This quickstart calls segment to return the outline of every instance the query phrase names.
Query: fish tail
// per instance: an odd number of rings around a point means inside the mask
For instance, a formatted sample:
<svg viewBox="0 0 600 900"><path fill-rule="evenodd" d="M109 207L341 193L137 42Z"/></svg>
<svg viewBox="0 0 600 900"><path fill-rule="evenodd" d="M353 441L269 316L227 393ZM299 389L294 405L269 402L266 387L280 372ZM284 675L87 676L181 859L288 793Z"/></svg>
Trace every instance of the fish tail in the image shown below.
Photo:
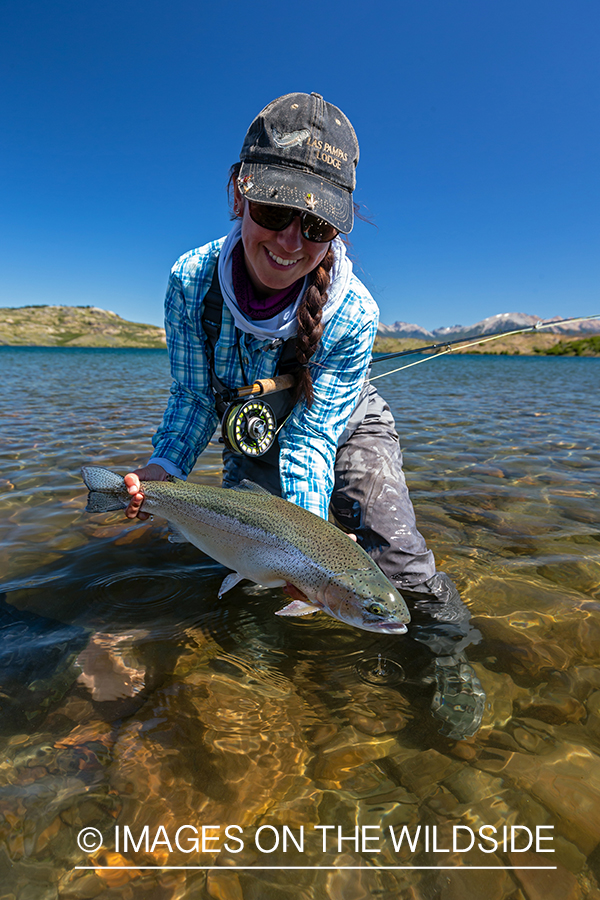
<svg viewBox="0 0 600 900"><path fill-rule="evenodd" d="M119 510L127 507L129 500L123 477L103 467L93 466L83 466L81 472L84 482L89 491L88 502L85 511L96 513Z"/></svg>
<svg viewBox="0 0 600 900"><path fill-rule="evenodd" d="M102 513L124 509L128 504L115 495L99 492L91 491L88 495L88 501L86 507L86 512L95 513Z"/></svg>
<svg viewBox="0 0 600 900"><path fill-rule="evenodd" d="M103 467L95 466L84 466L81 470L82 477L88 490L104 493L117 493L121 491L125 488L123 477Z"/></svg>

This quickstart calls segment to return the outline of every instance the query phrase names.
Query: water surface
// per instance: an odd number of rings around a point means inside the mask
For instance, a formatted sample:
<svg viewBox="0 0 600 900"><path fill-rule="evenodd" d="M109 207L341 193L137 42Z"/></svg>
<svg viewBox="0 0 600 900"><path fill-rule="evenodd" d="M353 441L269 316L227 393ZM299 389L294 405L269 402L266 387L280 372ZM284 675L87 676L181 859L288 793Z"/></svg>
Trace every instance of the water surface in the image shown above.
<svg viewBox="0 0 600 900"><path fill-rule="evenodd" d="M132 523L118 514L88 515L78 469L91 462L123 472L145 462L169 392L168 360L164 351L0 348L3 377L0 452L0 896L20 900L83 897L356 900L373 896L406 900L595 898L600 870L600 530L600 360L577 358L443 357L378 381L396 417L418 521L441 568L455 580L484 639L466 652L488 695L482 726L474 737L459 742L443 736L429 710L434 686L423 682L411 648L319 616L293 620L274 617L284 595L243 582L219 601L216 597L225 570L191 546L168 543L165 522ZM454 826L467 829L553 826L553 841L525 852L452 849ZM381 652L401 663L408 678L400 684L365 684L355 666ZM215 441L200 459L192 479L220 483L220 448ZM78 847L77 836L91 826L104 836L103 848ZM393 848L403 826L419 841ZM208 825L204 852L188 841ZM149 869L145 866L224 866L228 869ZM352 841L357 825L376 841ZM139 848L123 844L126 826Z"/></svg>

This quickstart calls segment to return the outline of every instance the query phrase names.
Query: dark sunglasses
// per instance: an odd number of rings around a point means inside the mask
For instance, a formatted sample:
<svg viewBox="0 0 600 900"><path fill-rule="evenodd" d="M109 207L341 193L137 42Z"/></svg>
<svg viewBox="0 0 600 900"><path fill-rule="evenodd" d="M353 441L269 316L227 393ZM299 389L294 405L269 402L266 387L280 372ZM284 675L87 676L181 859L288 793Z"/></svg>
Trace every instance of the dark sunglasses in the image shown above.
<svg viewBox="0 0 600 900"><path fill-rule="evenodd" d="M297 215L301 220L301 234L307 241L319 243L331 241L339 234L338 230L324 220L308 212L303 212L293 208L279 206L248 201L250 216L255 223L268 230L281 231L288 227Z"/></svg>

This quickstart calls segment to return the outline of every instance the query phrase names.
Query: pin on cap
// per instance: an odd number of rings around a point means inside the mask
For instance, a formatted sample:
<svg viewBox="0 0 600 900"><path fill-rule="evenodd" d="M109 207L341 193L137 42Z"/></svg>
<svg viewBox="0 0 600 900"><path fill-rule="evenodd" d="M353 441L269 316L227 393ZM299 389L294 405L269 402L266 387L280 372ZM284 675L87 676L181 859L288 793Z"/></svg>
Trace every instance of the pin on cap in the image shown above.
<svg viewBox="0 0 600 900"><path fill-rule="evenodd" d="M296 208L303 211L309 210L332 225L342 233L349 233L353 225L353 210L352 193L355 187L355 171L359 156L359 146L354 129L344 113L317 94L294 93L277 98L262 110L252 123L246 135L240 155L242 165L237 182L242 194L252 201Z"/></svg>

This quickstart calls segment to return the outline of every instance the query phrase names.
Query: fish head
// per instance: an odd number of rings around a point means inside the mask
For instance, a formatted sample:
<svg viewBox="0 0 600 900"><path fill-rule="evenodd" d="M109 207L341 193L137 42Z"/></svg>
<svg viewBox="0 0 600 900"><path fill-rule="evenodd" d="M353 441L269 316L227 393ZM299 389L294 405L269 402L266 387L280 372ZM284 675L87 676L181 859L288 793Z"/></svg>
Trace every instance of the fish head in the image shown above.
<svg viewBox="0 0 600 900"><path fill-rule="evenodd" d="M323 611L343 622L368 631L390 634L404 634L407 630L407 624L410 620L410 613L402 596L387 579L382 572L369 569L358 569L344 572L330 579L319 598Z"/></svg>

